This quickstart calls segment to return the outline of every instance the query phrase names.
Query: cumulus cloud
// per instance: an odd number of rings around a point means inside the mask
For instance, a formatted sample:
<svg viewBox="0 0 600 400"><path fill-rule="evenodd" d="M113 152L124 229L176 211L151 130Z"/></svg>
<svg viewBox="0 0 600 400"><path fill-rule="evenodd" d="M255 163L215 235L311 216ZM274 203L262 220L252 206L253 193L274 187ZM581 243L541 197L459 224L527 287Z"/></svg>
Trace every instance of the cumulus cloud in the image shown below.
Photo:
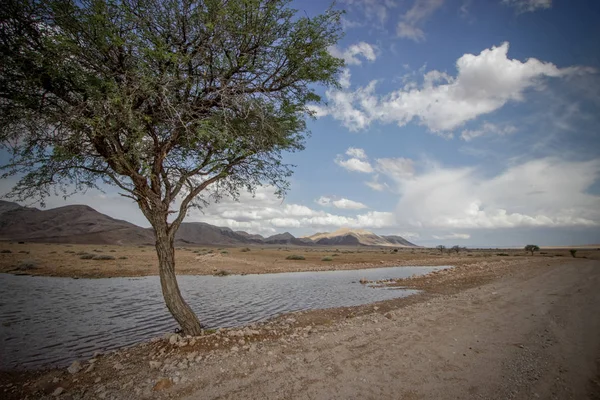
<svg viewBox="0 0 600 400"><path fill-rule="evenodd" d="M237 230L243 230L265 234L270 234L283 229L336 229L342 226L359 229L371 229L386 228L394 226L395 220L393 213L389 212L370 211L353 216L346 216L338 215L324 211L315 210L307 206L296 204L285 204L273 194L274 188L266 186L258 189L254 197L248 193L242 193L239 202L224 198L221 202L212 204L202 210L191 210L186 221L200 221ZM325 195L316 200L316 204L347 210L358 210L368 208L364 204L344 198L332 198Z"/></svg>
<svg viewBox="0 0 600 400"><path fill-rule="evenodd" d="M376 60L376 47L368 43L364 42L360 42L350 46L345 50L340 50L337 46L333 46L329 48L329 52L335 57L344 59L345 63L349 65L361 65L362 62L359 56L367 60L372 62Z"/></svg>
<svg viewBox="0 0 600 400"><path fill-rule="evenodd" d="M339 79L339 83L342 88L347 89L349 88L351 84L350 82L351 74L349 70L350 69L344 68L341 74Z"/></svg>
<svg viewBox="0 0 600 400"><path fill-rule="evenodd" d="M511 125L498 126L498 125L486 122L484 122L479 129L471 130L463 130L461 135L461 139L467 142L477 137L488 135L500 135L500 136L512 134L516 132L517 128Z"/></svg>
<svg viewBox="0 0 600 400"><path fill-rule="evenodd" d="M424 22L428 18L443 4L444 0L416 0L413 5L405 14L401 16L400 20L397 26L397 35L400 37L410 39L417 42L425 40L425 35L423 31L420 27Z"/></svg>
<svg viewBox="0 0 600 400"><path fill-rule="evenodd" d="M439 235L433 235L431 236L435 239L442 240L447 240L454 239L463 240L470 239L471 235L470 234L458 233L449 233L451 234Z"/></svg>
<svg viewBox="0 0 600 400"><path fill-rule="evenodd" d="M540 88L544 78L559 78L595 72L592 68L578 67L559 68L551 63L531 58L524 62L508 58L509 43L483 50L480 54L465 54L456 61L457 75L453 76L436 70L425 73L421 85L414 82L404 83L402 87L386 94L376 94L377 80L354 90L330 90L325 93L329 105L325 107L315 107L316 115L320 117L330 115L352 131L366 129L372 122L393 123L403 126L414 120L435 132L450 131L461 126L466 122L499 109L510 101L523 101L525 90L532 88Z"/></svg>
<svg viewBox="0 0 600 400"><path fill-rule="evenodd" d="M367 186L376 191L383 191L389 188L388 184L379 182L379 175L377 174L373 176L373 177L370 181L366 181L364 182Z"/></svg>
<svg viewBox="0 0 600 400"><path fill-rule="evenodd" d="M338 155L334 161L338 165L350 171L366 173L370 173L374 171L372 166L368 160L365 151L362 149L349 147L345 154L351 157L345 160L343 156Z"/></svg>
<svg viewBox="0 0 600 400"><path fill-rule="evenodd" d="M431 229L458 229L540 227L587 227L600 226L600 196L591 194L586 191L600 177L600 160L580 162L563 160L555 158L545 158L529 161L510 167L493 177L482 177L476 168L446 168L438 166L399 183L401 196L396 209L397 220L412 226Z"/></svg>
<svg viewBox="0 0 600 400"><path fill-rule="evenodd" d="M354 210L363 209L368 207L362 203L344 198L335 199L331 197L326 196L322 196L314 202L322 206L332 206L341 209Z"/></svg>
<svg viewBox="0 0 600 400"><path fill-rule="evenodd" d="M519 13L531 12L536 11L542 9L548 9L552 7L552 0L502 0L502 3L509 6L514 7L517 11Z"/></svg>
<svg viewBox="0 0 600 400"><path fill-rule="evenodd" d="M395 0L342 0L350 8L358 9L362 13L361 18L376 22L378 26L383 26L388 17L388 11L396 6Z"/></svg>
<svg viewBox="0 0 600 400"><path fill-rule="evenodd" d="M345 154L352 157L364 160L368 158L364 149L351 147L349 148L348 148Z"/></svg>
<svg viewBox="0 0 600 400"><path fill-rule="evenodd" d="M407 179L413 176L414 172L414 164L413 160L405 158L380 158L376 160L376 170L381 173L385 174L395 180L400 181Z"/></svg>

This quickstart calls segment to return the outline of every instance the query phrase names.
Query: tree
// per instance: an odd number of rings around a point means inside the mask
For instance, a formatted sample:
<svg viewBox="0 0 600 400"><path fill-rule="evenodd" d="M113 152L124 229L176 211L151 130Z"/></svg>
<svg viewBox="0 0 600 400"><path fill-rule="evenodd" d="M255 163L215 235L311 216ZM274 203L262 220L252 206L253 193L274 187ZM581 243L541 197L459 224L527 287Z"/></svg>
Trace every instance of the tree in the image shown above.
<svg viewBox="0 0 600 400"><path fill-rule="evenodd" d="M529 244L524 247L524 251L531 252L532 257L533 256L535 251L539 251L541 249L536 245Z"/></svg>
<svg viewBox="0 0 600 400"><path fill-rule="evenodd" d="M460 246L456 245L452 247L451 250L456 252L458 254L460 252L461 248Z"/></svg>
<svg viewBox="0 0 600 400"><path fill-rule="evenodd" d="M259 184L272 184L281 196L287 188L292 166L283 163L281 152L302 150L306 131L305 118L312 115L308 105L321 100L315 92L317 85L334 85L344 61L331 56L326 49L336 43L341 35L340 13L330 9L315 18L296 14L287 0L6 0L0 8L0 45L2 72L0 79L0 145L12 155L1 178L15 176L19 179L9 195L17 200L36 199L42 203L47 196L59 193L65 195L107 185L116 186L122 195L135 201L154 230L162 292L168 308L186 334L197 335L202 331L199 320L181 296L175 275L174 236L189 209L228 196L237 197L241 190L253 191Z"/></svg>
<svg viewBox="0 0 600 400"><path fill-rule="evenodd" d="M575 249L570 249L569 251L572 257L575 258L576 258L576 256L577 250Z"/></svg>
<svg viewBox="0 0 600 400"><path fill-rule="evenodd" d="M444 245L439 245L435 248L439 250L440 250L441 253L443 254L443 253L446 248Z"/></svg>

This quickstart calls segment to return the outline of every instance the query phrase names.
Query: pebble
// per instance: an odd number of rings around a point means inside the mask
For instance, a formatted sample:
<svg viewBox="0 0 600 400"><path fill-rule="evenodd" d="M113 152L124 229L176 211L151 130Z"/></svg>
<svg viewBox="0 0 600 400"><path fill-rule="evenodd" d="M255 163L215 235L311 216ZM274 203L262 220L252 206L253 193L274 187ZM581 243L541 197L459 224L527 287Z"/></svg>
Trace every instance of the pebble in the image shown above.
<svg viewBox="0 0 600 400"><path fill-rule="evenodd" d="M161 362L155 361L150 361L149 364L150 368L153 369L159 369L161 366Z"/></svg>
<svg viewBox="0 0 600 400"><path fill-rule="evenodd" d="M82 367L80 362L78 361L73 361L73 362L67 369L67 370L70 374L74 374L80 371L81 371Z"/></svg>
<svg viewBox="0 0 600 400"><path fill-rule="evenodd" d="M57 388L56 388L52 394L52 396L57 397L61 395L64 391L64 388L60 387L59 387Z"/></svg>
<svg viewBox="0 0 600 400"><path fill-rule="evenodd" d="M173 382L168 378L163 378L159 380L158 380L154 386L153 389L153 391L158 391L162 390L167 389L173 386Z"/></svg>

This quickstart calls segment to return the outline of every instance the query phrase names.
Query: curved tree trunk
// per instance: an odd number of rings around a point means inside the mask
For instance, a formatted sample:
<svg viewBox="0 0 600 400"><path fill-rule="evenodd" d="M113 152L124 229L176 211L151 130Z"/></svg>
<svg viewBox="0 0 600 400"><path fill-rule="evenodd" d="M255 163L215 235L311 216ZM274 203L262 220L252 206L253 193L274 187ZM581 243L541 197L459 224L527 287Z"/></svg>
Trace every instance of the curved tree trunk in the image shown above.
<svg viewBox="0 0 600 400"><path fill-rule="evenodd" d="M198 318L189 306L184 300L180 292L177 281L175 272L174 245L174 235L170 236L167 233L166 228L156 227L154 228L156 243L155 245L159 262L159 272L162 291L165 302L167 307L186 335L198 336L201 335L201 325Z"/></svg>

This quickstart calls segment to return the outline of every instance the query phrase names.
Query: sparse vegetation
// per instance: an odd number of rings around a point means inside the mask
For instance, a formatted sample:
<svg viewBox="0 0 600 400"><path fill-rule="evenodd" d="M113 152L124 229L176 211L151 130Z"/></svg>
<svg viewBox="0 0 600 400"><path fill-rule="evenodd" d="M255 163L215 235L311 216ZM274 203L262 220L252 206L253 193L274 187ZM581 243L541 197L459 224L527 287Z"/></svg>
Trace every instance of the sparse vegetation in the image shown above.
<svg viewBox="0 0 600 400"><path fill-rule="evenodd" d="M531 244L529 244L524 247L524 251L531 252L532 257L533 256L535 252L540 250L539 246Z"/></svg>
<svg viewBox="0 0 600 400"><path fill-rule="evenodd" d="M115 258L114 256L101 254L102 255L97 255L93 257L93 260L115 260Z"/></svg>
<svg viewBox="0 0 600 400"><path fill-rule="evenodd" d="M117 259L121 260L125 260L129 258L125 256L124 256L122 256Z"/></svg>
<svg viewBox="0 0 600 400"><path fill-rule="evenodd" d="M293 254L286 257L286 260L305 260L305 257L301 255L297 255Z"/></svg>
<svg viewBox="0 0 600 400"><path fill-rule="evenodd" d="M80 259L85 260L92 260L95 256L96 255L92 254L87 253L89 254L84 254L80 256Z"/></svg>
<svg viewBox="0 0 600 400"><path fill-rule="evenodd" d="M225 250L220 252L222 254L229 254L229 252Z"/></svg>
<svg viewBox="0 0 600 400"><path fill-rule="evenodd" d="M227 276L231 274L227 271L225 270L221 270L217 272L213 275L216 276Z"/></svg>
<svg viewBox="0 0 600 400"><path fill-rule="evenodd" d="M444 250L445 252L446 246L442 245L441 245L439 245L435 248L437 249L443 254Z"/></svg>
<svg viewBox="0 0 600 400"><path fill-rule="evenodd" d="M22 250L17 253L21 254L30 254L30 252L28 251Z"/></svg>
<svg viewBox="0 0 600 400"><path fill-rule="evenodd" d="M333 258L329 257L325 257L320 260L322 261L333 261Z"/></svg>
<svg viewBox="0 0 600 400"><path fill-rule="evenodd" d="M451 250L457 253L457 254L463 249L460 246L456 245L452 247Z"/></svg>
<svg viewBox="0 0 600 400"><path fill-rule="evenodd" d="M243 248L239 251L244 252L250 252L251 250L250 248L246 247L247 248Z"/></svg>
<svg viewBox="0 0 600 400"><path fill-rule="evenodd" d="M4 250L0 250L0 253L3 254L8 254L12 253L12 251L8 249L2 249Z"/></svg>
<svg viewBox="0 0 600 400"><path fill-rule="evenodd" d="M509 254L507 253L498 253L495 255L500 256L509 256Z"/></svg>
<svg viewBox="0 0 600 400"><path fill-rule="evenodd" d="M22 271L26 270L37 269L38 267L37 261L33 260L23 260L18 264L16 269Z"/></svg>
<svg viewBox="0 0 600 400"><path fill-rule="evenodd" d="M577 250L575 249L570 249L569 251L572 257L575 258L576 258L576 256Z"/></svg>

